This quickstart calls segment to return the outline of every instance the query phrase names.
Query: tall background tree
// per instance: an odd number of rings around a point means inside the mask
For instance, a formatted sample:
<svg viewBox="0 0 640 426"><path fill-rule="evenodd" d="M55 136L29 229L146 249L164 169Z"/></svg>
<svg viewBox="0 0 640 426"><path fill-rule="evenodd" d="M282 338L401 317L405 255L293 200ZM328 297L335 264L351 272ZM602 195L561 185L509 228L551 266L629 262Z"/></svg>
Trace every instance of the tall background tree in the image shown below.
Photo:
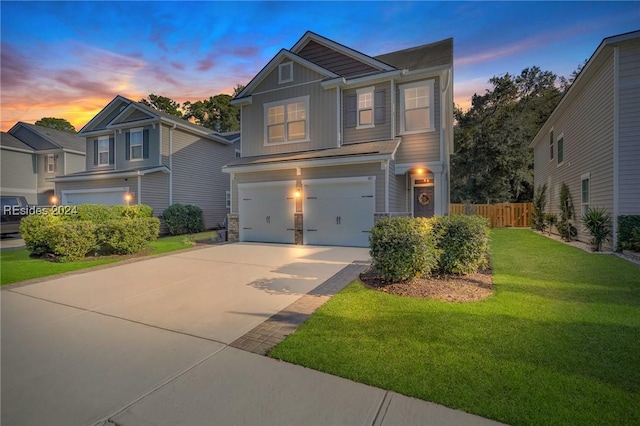
<svg viewBox="0 0 640 426"><path fill-rule="evenodd" d="M36 125L76 134L76 130L74 126L64 118L44 117L34 123Z"/></svg>
<svg viewBox="0 0 640 426"><path fill-rule="evenodd" d="M167 97L162 96L153 94L149 94L147 98L141 99L139 102L151 107L155 109L175 116L181 118L183 117L183 113L181 110L181 105L177 102Z"/></svg>
<svg viewBox="0 0 640 426"><path fill-rule="evenodd" d="M556 74L534 67L524 69L519 75L494 76L489 81L492 86L484 95L473 95L470 109L466 111L454 107L455 126L454 131L454 152L451 159L451 202L487 203L531 201L533 196L533 154L528 145L554 109L578 72L573 73L570 80L559 78Z"/></svg>

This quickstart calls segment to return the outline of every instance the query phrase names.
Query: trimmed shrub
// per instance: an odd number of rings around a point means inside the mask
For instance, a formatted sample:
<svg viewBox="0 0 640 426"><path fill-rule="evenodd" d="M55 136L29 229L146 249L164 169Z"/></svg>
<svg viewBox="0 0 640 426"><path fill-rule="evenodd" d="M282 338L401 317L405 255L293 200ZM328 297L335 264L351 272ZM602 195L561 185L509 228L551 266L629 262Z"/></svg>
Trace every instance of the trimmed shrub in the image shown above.
<svg viewBox="0 0 640 426"><path fill-rule="evenodd" d="M61 221L61 222L45 228L51 251L55 254L66 260L73 261L82 259L90 250L96 246L96 224L89 221Z"/></svg>
<svg viewBox="0 0 640 426"><path fill-rule="evenodd" d="M628 250L640 252L640 215L622 215L618 217L617 242L617 251Z"/></svg>
<svg viewBox="0 0 640 426"><path fill-rule="evenodd" d="M100 228L98 232L101 244L105 250L118 254L131 254L136 253L143 249L148 243L158 238L160 222L158 218L146 217L139 217L129 218L125 217L117 220L112 220L100 225Z"/></svg>
<svg viewBox="0 0 640 426"><path fill-rule="evenodd" d="M167 226L169 233L173 235L178 235L190 233L195 233L204 231L204 226L203 222L202 209L194 205L186 205L175 203L164 210L162 216Z"/></svg>
<svg viewBox="0 0 640 426"><path fill-rule="evenodd" d="M532 229L539 231L544 232L546 226L545 215L544 211L545 211L547 200L547 185L546 183L542 185L537 187L533 200L532 223Z"/></svg>
<svg viewBox="0 0 640 426"><path fill-rule="evenodd" d="M132 205L128 206L112 206L117 212L119 217L134 218L148 218L153 217L153 208L147 205Z"/></svg>
<svg viewBox="0 0 640 426"><path fill-rule="evenodd" d="M486 261L486 254L488 250L489 230L488 219L477 215L470 216L456 215L454 216L440 216L432 218L437 248L441 253L438 260L438 268L445 273L462 274L475 273Z"/></svg>
<svg viewBox="0 0 640 426"><path fill-rule="evenodd" d="M78 211L77 215L72 216L74 220L83 221L90 221L94 223L102 223L119 218L121 215L116 208L121 206L111 206L95 204L84 204L77 206Z"/></svg>
<svg viewBox="0 0 640 426"><path fill-rule="evenodd" d="M25 242L26 247L34 254L38 255L52 251L49 240L48 229L50 226L58 224L62 221L59 216L49 215L31 215L22 218L19 228L20 233Z"/></svg>
<svg viewBox="0 0 640 426"><path fill-rule="evenodd" d="M370 243L370 254L372 258L372 265L381 275L386 282L393 282L428 276L437 264L438 255L430 221L424 218L394 217L379 220L372 229L369 239Z"/></svg>

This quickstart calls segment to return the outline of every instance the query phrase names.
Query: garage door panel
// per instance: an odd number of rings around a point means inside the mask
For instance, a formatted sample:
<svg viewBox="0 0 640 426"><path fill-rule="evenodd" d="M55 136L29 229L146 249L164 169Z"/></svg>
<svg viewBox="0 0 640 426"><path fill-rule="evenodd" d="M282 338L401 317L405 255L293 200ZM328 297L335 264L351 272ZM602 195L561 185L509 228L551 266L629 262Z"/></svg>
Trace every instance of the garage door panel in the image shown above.
<svg viewBox="0 0 640 426"><path fill-rule="evenodd" d="M270 186L258 185L260 186L239 188L240 237L241 241L288 243L294 243L294 221L295 201L292 195L293 189L288 185L278 185Z"/></svg>
<svg viewBox="0 0 640 426"><path fill-rule="evenodd" d="M125 197L126 191L112 191L106 192L86 192L62 193L62 204L69 205L91 204L114 205L122 205L126 204Z"/></svg>

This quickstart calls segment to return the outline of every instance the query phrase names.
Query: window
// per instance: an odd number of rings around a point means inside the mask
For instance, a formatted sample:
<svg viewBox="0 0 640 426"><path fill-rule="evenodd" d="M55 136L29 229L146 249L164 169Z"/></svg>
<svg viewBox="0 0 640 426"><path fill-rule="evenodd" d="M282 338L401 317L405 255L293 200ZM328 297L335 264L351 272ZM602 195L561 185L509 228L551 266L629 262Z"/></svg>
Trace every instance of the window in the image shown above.
<svg viewBox="0 0 640 426"><path fill-rule="evenodd" d="M558 139L557 142L557 162L558 166L562 165L564 161L564 138L562 134Z"/></svg>
<svg viewBox="0 0 640 426"><path fill-rule="evenodd" d="M374 126L374 119L373 115L374 107L374 87L357 89L357 128L365 128Z"/></svg>
<svg viewBox="0 0 640 426"><path fill-rule="evenodd" d="M278 83L280 84L294 81L293 80L293 62L287 62L279 65L278 68Z"/></svg>
<svg viewBox="0 0 640 426"><path fill-rule="evenodd" d="M241 158L241 150L237 149L235 149L235 158L237 159Z"/></svg>
<svg viewBox="0 0 640 426"><path fill-rule="evenodd" d="M55 155L53 154L47 154L46 157L46 172L49 173L54 173L55 171Z"/></svg>
<svg viewBox="0 0 640 426"><path fill-rule="evenodd" d="M435 130L432 105L434 94L434 84L432 80L425 82L420 82L412 83L401 86L400 92L401 102L401 133L415 133Z"/></svg>
<svg viewBox="0 0 640 426"><path fill-rule="evenodd" d="M265 138L265 143L272 144L298 142L303 142L308 141L308 121L307 117L308 107L308 96L289 100L282 103L275 103L265 104L266 125Z"/></svg>
<svg viewBox="0 0 640 426"><path fill-rule="evenodd" d="M549 133L549 149L550 161L554 159L554 137L553 128Z"/></svg>
<svg viewBox="0 0 640 426"><path fill-rule="evenodd" d="M581 214L584 216L589 208L590 202L590 172L581 176Z"/></svg>
<svg viewBox="0 0 640 426"><path fill-rule="evenodd" d="M110 149L109 151L110 144L109 137L102 137L98 139L98 165L108 165L110 157Z"/></svg>
<svg viewBox="0 0 640 426"><path fill-rule="evenodd" d="M130 160L139 160L143 159L143 128L133 129L130 132Z"/></svg>
<svg viewBox="0 0 640 426"><path fill-rule="evenodd" d="M225 204L227 209L230 209L231 205L231 195L230 191L225 191Z"/></svg>

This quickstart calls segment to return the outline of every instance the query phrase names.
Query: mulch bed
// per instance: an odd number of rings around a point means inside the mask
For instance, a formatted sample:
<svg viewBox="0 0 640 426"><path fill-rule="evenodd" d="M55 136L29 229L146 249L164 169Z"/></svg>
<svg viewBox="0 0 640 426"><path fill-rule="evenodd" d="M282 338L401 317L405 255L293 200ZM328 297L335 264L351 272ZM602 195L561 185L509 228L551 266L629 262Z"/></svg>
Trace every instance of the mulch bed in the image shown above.
<svg viewBox="0 0 640 426"><path fill-rule="evenodd" d="M478 301L484 299L493 294L494 290L491 267L480 270L476 273L465 275L435 275L431 277L393 283L385 283L377 271L371 268L361 274L360 279L367 287L387 293L402 296L433 299L449 302L455 302L460 303Z"/></svg>

